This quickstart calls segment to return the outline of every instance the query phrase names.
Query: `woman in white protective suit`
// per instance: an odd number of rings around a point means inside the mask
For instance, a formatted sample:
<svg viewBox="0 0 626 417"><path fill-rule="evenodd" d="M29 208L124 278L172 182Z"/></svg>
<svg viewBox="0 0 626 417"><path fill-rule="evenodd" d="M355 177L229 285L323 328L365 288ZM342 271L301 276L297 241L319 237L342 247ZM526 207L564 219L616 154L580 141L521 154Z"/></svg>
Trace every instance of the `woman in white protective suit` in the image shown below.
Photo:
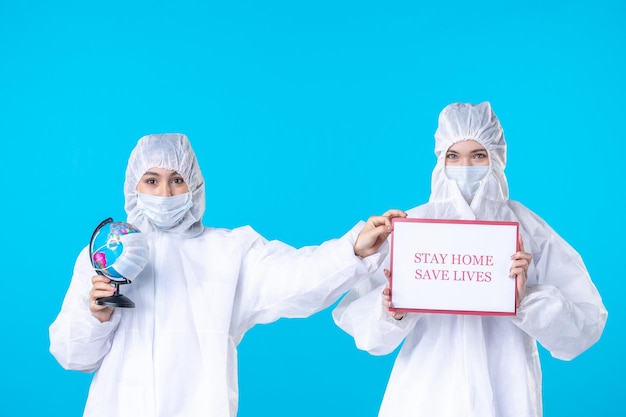
<svg viewBox="0 0 626 417"><path fill-rule="evenodd" d="M60 312L50 328L50 351L64 368L95 373L83 416L130 417L215 416L236 416L238 398L236 349L245 332L256 324L272 322L282 317L306 317L330 305L359 280L379 268L385 255L392 217L406 215L395 209L357 225L343 237L315 246L296 249L277 241L267 241L248 226L229 230L204 227L201 222L205 207L205 185L196 157L186 136L179 134L148 135L140 139L129 158L124 188L127 221L140 229L148 245L145 266L123 293L135 302L136 308L113 308L96 304L96 299L113 295L113 289L108 278L94 273L87 247L78 256L71 282Z"/></svg>
<svg viewBox="0 0 626 417"><path fill-rule="evenodd" d="M488 102L477 105L454 103L443 109L435 136L435 151L437 162L432 175L432 188L429 202L407 211L408 218L483 220L520 222L520 251L512 256L511 277L517 277L518 307L516 316L488 316L390 312L390 297L387 281L389 270L382 269L350 291L333 312L335 322L355 339L357 347L376 355L390 354L403 342L392 371L379 412L380 417L428 416L432 417L537 417L542 415L541 376L537 342L541 343L556 359L571 360L595 343L602 333L607 317L607 312L579 254L550 228L542 219L518 202L508 200L508 185L504 174L506 150L503 131Z"/></svg>

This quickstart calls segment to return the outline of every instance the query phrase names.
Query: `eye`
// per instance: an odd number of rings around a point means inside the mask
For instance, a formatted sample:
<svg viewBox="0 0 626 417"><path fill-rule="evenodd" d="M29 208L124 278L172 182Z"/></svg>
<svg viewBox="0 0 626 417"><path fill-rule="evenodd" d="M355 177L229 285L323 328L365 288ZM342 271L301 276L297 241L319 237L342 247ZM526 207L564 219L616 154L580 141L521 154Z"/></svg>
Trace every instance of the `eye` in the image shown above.
<svg viewBox="0 0 626 417"><path fill-rule="evenodd" d="M486 153L478 153L474 155L474 158L477 159L482 159L487 158L487 157Z"/></svg>
<svg viewBox="0 0 626 417"><path fill-rule="evenodd" d="M155 185L156 183L156 179L154 178L147 178L146 180L145 178L145 183L152 185Z"/></svg>
<svg viewBox="0 0 626 417"><path fill-rule="evenodd" d="M176 178L172 178L172 183L177 184L184 184L185 182L183 178L181 177L174 177Z"/></svg>
<svg viewBox="0 0 626 417"><path fill-rule="evenodd" d="M457 157L457 155L453 153L448 153L447 155L446 153L446 158L449 159L456 159Z"/></svg>

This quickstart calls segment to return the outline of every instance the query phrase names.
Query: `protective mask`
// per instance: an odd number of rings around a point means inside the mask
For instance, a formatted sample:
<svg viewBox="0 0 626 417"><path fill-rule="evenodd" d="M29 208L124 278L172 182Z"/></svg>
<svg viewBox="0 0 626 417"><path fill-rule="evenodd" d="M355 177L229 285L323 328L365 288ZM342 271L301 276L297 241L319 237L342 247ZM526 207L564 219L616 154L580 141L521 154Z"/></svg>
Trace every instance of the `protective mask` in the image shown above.
<svg viewBox="0 0 626 417"><path fill-rule="evenodd" d="M469 205L479 187L481 182L485 177L489 170L489 166L445 166L445 172L448 178L455 180L460 191Z"/></svg>
<svg viewBox="0 0 626 417"><path fill-rule="evenodd" d="M163 229L167 229L178 224L185 214L193 205L191 192L169 197L161 197L137 193L137 208L158 228Z"/></svg>
<svg viewBox="0 0 626 417"><path fill-rule="evenodd" d="M145 233L133 233L121 236L120 239L123 245L123 250L122 255L115 262L113 266L118 273L130 281L134 280L146 266L149 258L148 253L148 245Z"/></svg>

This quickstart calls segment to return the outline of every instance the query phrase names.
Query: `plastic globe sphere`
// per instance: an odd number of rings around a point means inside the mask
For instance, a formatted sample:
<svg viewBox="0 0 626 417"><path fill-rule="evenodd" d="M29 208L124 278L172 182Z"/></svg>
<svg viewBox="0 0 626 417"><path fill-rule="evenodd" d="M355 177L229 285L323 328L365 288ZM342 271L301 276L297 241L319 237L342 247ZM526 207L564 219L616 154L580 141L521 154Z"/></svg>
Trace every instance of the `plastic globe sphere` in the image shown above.
<svg viewBox="0 0 626 417"><path fill-rule="evenodd" d="M136 278L127 276L129 260L129 248L124 244L125 237L132 234L141 233L138 228L126 222L114 221L105 222L95 233L90 244L90 252L92 263L95 269L108 277L113 281L124 281ZM133 244L138 244L135 240Z"/></svg>

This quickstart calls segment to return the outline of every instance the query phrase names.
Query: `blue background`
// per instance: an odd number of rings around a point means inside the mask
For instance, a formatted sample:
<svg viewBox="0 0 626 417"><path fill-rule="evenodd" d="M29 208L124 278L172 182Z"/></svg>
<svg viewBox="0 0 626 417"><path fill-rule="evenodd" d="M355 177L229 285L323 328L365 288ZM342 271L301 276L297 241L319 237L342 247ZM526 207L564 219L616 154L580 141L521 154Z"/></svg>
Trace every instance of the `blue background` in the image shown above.
<svg viewBox="0 0 626 417"><path fill-rule="evenodd" d="M624 245L624 145L626 13L623 1L405 1L383 2L355 1L112 1L107 2L0 0L0 128L4 178L2 189L3 239L0 266L4 292L0 320L0 417L40 415L65 417L81 415L91 376L63 370L48 352L48 328L60 307L77 253L86 245L92 229L105 217L124 218L122 187L127 156L139 137L149 133L184 132L191 138L207 182L206 225L232 228L248 223L265 236L302 247L340 236L360 219L394 208L408 209L428 200L433 157L433 136L439 111L450 102L490 100L504 127L509 146L508 177L512 196L539 214L581 253L608 309L610 318L600 342L572 362L557 361L542 349L545 416L625 416L623 332L626 320L622 306ZM375 416L395 355L376 358L356 349L351 339L334 325L328 309L306 320L284 320L250 330L240 346L240 416Z"/></svg>

